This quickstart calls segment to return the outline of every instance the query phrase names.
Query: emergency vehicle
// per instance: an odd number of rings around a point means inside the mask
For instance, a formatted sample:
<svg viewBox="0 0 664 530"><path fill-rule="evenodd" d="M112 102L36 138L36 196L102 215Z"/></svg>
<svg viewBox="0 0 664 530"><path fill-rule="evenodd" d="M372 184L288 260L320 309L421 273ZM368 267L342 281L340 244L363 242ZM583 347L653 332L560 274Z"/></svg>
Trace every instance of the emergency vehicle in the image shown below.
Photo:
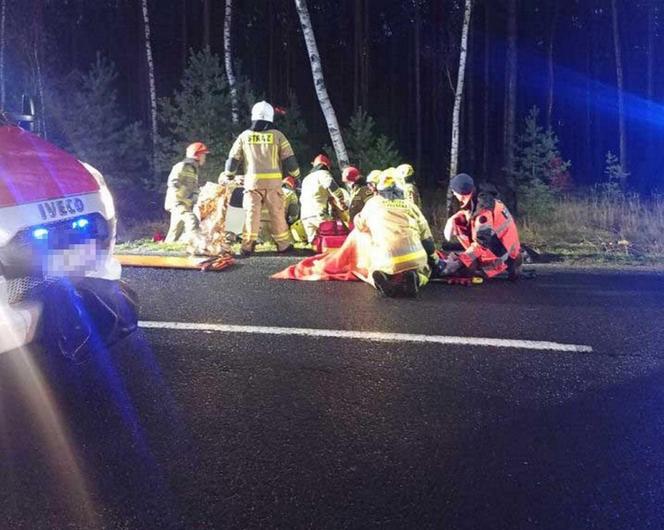
<svg viewBox="0 0 664 530"><path fill-rule="evenodd" d="M121 267L113 257L116 228L116 213L112 196L99 171L31 132L34 115L31 102L24 102L23 116L15 116L0 112L0 354L32 342L45 323L41 322L45 306L44 300L31 296L50 282L65 281L72 285L76 279L98 279L107 281L106 285L113 285L120 279Z"/></svg>

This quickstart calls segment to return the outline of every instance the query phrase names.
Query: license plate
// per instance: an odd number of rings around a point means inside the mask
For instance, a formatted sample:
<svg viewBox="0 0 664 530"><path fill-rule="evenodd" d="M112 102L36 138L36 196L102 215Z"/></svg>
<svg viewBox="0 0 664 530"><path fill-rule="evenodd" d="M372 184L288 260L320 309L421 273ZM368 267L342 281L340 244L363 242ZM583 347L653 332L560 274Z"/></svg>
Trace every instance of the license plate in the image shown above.
<svg viewBox="0 0 664 530"><path fill-rule="evenodd" d="M97 242L94 240L87 240L87 241L73 244L65 248L51 248L44 257L45 261L43 265L43 269L47 276L53 277L74 276L83 276L87 273L96 269L99 252L97 248Z"/></svg>

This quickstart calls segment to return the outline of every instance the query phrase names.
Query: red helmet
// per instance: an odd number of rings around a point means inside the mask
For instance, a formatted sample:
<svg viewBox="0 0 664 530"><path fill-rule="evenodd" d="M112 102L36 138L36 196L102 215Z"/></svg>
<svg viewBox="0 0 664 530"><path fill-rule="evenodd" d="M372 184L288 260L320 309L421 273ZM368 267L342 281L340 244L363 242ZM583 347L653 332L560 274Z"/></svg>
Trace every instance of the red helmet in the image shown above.
<svg viewBox="0 0 664 530"><path fill-rule="evenodd" d="M313 160L312 165L314 166L321 165L326 166L328 170L332 167L332 163L330 159L325 155L324 154L320 154Z"/></svg>
<svg viewBox="0 0 664 530"><path fill-rule="evenodd" d="M294 190L296 187L296 182L295 178L291 176L287 176L282 180L282 184Z"/></svg>
<svg viewBox="0 0 664 530"><path fill-rule="evenodd" d="M360 175L360 171L356 167L352 166L348 166L343 170L342 174L342 178L344 182L353 183L359 179Z"/></svg>
<svg viewBox="0 0 664 530"><path fill-rule="evenodd" d="M191 144L186 148L186 154L187 158L190 158L196 160L200 159L201 155L209 153L207 146L201 142L195 142Z"/></svg>

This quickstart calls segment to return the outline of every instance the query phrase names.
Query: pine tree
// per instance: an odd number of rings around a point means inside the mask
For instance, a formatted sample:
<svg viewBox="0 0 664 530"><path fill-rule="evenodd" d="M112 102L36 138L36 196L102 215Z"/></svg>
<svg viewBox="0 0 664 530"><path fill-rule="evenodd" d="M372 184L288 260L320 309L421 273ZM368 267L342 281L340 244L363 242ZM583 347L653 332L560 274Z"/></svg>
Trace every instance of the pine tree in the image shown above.
<svg viewBox="0 0 664 530"><path fill-rule="evenodd" d="M563 159L558 146L559 141L552 129L545 130L539 123L539 111L538 107L533 107L526 118L523 131L517 139L514 156L514 168L511 175L516 183L520 209L527 213L536 210L546 210L551 206L554 194L557 190L569 187L569 169L572 163Z"/></svg>
<svg viewBox="0 0 664 530"><path fill-rule="evenodd" d="M145 134L138 123L130 123L126 116L122 113L115 88L118 75L114 64L98 55L97 60L86 74L78 73L72 74L62 90L54 95L51 107L59 129L60 143L82 160L89 163L101 171L112 188L131 186L149 187L153 184L148 167L149 161L149 149L144 140Z"/></svg>
<svg viewBox="0 0 664 530"><path fill-rule="evenodd" d="M388 137L377 132L375 121L360 107L351 118L349 126L344 132L349 156L351 163L357 166L365 174L374 169L382 169L400 164L402 159L393 142Z"/></svg>
<svg viewBox="0 0 664 530"><path fill-rule="evenodd" d="M163 132L160 141L158 169L166 173L174 163L182 159L187 145L198 140L206 144L210 151L206 163L201 172L201 180L215 181L222 170L234 138L239 131L238 126L233 124L230 110L232 99L227 77L219 57L207 49L190 54L188 66L183 75L180 88L169 98L163 98L160 102L160 118L163 124ZM238 90L243 104L240 105L240 124L248 124L250 118L248 101L254 101L246 82L238 82Z"/></svg>
<svg viewBox="0 0 664 530"><path fill-rule="evenodd" d="M284 133L290 142L299 163L302 164L310 160L314 155L310 146L307 141L308 135L308 129L304 120L301 109L294 92L290 91L288 95L288 99L289 103L284 115L280 116L276 113L275 123L276 127Z"/></svg>

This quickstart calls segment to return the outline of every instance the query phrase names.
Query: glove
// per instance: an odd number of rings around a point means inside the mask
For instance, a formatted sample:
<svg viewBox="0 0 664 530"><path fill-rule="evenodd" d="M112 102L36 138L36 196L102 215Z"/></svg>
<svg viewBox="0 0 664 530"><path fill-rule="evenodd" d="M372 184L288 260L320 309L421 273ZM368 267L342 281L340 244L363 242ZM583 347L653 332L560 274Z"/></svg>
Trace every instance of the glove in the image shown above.
<svg viewBox="0 0 664 530"><path fill-rule="evenodd" d="M218 182L219 184L223 184L233 180L234 179L234 175L225 170L220 173L220 174L218 178Z"/></svg>
<svg viewBox="0 0 664 530"><path fill-rule="evenodd" d="M452 253L448 255L446 260L441 260L439 264L439 269L442 268L440 275L443 276L447 276L451 275L455 273L460 269L462 265L456 254Z"/></svg>

